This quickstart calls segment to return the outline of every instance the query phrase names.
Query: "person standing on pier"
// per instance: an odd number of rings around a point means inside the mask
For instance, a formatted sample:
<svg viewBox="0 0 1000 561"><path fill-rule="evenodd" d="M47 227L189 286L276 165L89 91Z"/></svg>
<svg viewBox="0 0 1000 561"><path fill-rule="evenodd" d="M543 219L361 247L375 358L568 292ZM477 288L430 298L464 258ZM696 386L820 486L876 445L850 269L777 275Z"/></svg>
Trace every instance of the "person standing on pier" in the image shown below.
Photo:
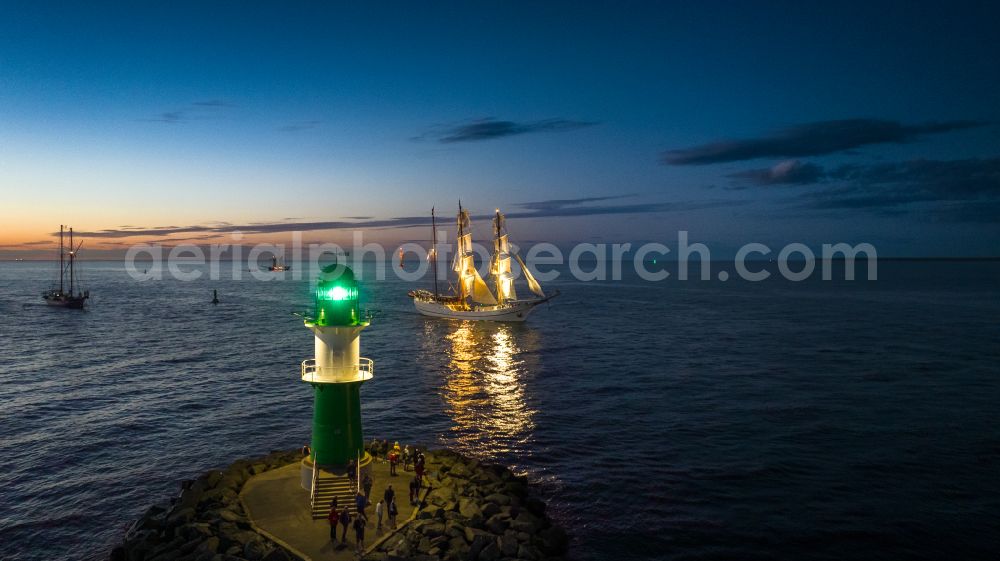
<svg viewBox="0 0 1000 561"><path fill-rule="evenodd" d="M340 513L339 518L339 522L342 527L342 534L341 541L346 544L346 536L351 519L348 508L345 506Z"/></svg>
<svg viewBox="0 0 1000 561"><path fill-rule="evenodd" d="M371 491L373 485L373 481L370 474L366 473L363 479L362 484L363 489L366 500L370 501L370 497Z"/></svg>
<svg viewBox="0 0 1000 561"><path fill-rule="evenodd" d="M339 514L337 508L337 498L334 496L328 515L328 522L330 526L330 540L334 545L336 542L336 535L337 525L339 522Z"/></svg>
<svg viewBox="0 0 1000 561"><path fill-rule="evenodd" d="M355 483L357 474L357 464L354 458L351 458L348 463L347 470L347 475L352 485Z"/></svg>
<svg viewBox="0 0 1000 561"><path fill-rule="evenodd" d="M363 514L359 514L355 518L353 525L354 527L356 538L356 551L360 554L364 549L364 536L366 523L366 519Z"/></svg>
<svg viewBox="0 0 1000 561"><path fill-rule="evenodd" d="M394 489L390 483L385 490L383 498L387 506L394 501Z"/></svg>
<svg viewBox="0 0 1000 561"><path fill-rule="evenodd" d="M356 511L358 515L363 515L367 506L367 497L360 492L358 492L355 497Z"/></svg>
<svg viewBox="0 0 1000 561"><path fill-rule="evenodd" d="M419 454L416 459L414 463L414 471L415 471L418 484L418 490L419 492L419 487L422 482L423 475L424 473L425 459L423 454Z"/></svg>
<svg viewBox="0 0 1000 561"><path fill-rule="evenodd" d="M390 451L388 456L390 467L390 475L393 476L397 475L396 471L396 467L399 460L400 455L398 449L398 444L397 447Z"/></svg>
<svg viewBox="0 0 1000 561"><path fill-rule="evenodd" d="M381 533L382 527L382 521L386 504L384 498L377 503L375 510L377 521L377 527L376 529L377 533Z"/></svg>
<svg viewBox="0 0 1000 561"><path fill-rule="evenodd" d="M396 529L396 519L398 512L394 498L389 504L388 509L388 517L389 521L390 529Z"/></svg>

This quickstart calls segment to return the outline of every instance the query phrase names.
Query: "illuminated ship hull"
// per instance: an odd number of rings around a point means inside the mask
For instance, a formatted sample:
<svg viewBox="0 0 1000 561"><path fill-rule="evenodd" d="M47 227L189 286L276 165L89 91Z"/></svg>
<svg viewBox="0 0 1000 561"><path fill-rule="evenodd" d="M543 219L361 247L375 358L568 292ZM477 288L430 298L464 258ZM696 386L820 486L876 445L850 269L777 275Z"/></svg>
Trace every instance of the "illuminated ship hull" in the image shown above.
<svg viewBox="0 0 1000 561"><path fill-rule="evenodd" d="M444 297L435 297L427 291L412 291L410 295L418 312L425 316L461 320L491 321L504 322L518 322L525 321L534 308L556 296L558 293L545 298L527 300L509 301L503 305L493 306L477 306L466 309L456 299Z"/></svg>
<svg viewBox="0 0 1000 561"><path fill-rule="evenodd" d="M61 307L73 309L82 309L89 294L84 294L76 296L60 293L57 291L51 291L43 294L43 298L48 306Z"/></svg>

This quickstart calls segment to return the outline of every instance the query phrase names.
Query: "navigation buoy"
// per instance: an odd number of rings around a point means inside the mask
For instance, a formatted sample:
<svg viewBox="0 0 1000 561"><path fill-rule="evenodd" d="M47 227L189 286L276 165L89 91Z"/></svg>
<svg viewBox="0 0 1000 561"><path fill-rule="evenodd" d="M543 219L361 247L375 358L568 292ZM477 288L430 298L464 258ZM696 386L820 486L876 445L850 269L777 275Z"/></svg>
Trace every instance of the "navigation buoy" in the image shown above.
<svg viewBox="0 0 1000 561"><path fill-rule="evenodd" d="M217 289L213 289L213 295L212 304L216 305L219 304L219 301L217 293Z"/></svg>

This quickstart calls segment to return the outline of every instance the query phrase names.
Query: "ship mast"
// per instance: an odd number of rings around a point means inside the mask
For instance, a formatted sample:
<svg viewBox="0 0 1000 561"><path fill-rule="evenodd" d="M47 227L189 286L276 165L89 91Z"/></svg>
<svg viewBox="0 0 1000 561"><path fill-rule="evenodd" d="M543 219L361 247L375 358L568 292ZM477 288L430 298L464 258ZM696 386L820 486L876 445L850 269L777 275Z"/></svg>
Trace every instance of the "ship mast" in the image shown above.
<svg viewBox="0 0 1000 561"><path fill-rule="evenodd" d="M64 285L64 245L63 238L64 225L60 225L60 284L59 293L63 295Z"/></svg>
<svg viewBox="0 0 1000 561"><path fill-rule="evenodd" d="M518 300L511 270L511 250L504 215L497 208L494 220L495 231L494 254L491 264L491 272L494 278L497 297L498 302L502 305L508 302Z"/></svg>
<svg viewBox="0 0 1000 561"><path fill-rule="evenodd" d="M75 257L74 244L73 229L74 228L70 227L70 269L70 293L71 297L74 293L74 263Z"/></svg>
<svg viewBox="0 0 1000 561"><path fill-rule="evenodd" d="M464 235L463 220L463 212L461 202L459 199L458 228L458 233L457 258L464 258L463 249L463 243L462 239ZM464 303L465 295L465 284L460 272L458 281L460 298Z"/></svg>
<svg viewBox="0 0 1000 561"><path fill-rule="evenodd" d="M463 303L468 296L476 304L487 306L497 306L497 301L490 289L479 273L475 266L475 254L471 240L472 234L465 231L471 227L469 212L463 209L460 203L458 219L458 248L453 269L457 272L460 287L459 296ZM467 310L472 307L467 301L463 307Z"/></svg>
<svg viewBox="0 0 1000 561"><path fill-rule="evenodd" d="M434 294L436 298L438 295L438 287L436 249L437 244L436 237L436 227L435 210L432 206L432 245L430 251L432 270L434 282Z"/></svg>
<svg viewBox="0 0 1000 561"><path fill-rule="evenodd" d="M499 265L499 260L501 257L501 221L499 208L496 208L494 221L495 229L495 244L493 262L491 267L493 274L496 294L499 302L503 303L505 299L503 290L501 286L501 273Z"/></svg>

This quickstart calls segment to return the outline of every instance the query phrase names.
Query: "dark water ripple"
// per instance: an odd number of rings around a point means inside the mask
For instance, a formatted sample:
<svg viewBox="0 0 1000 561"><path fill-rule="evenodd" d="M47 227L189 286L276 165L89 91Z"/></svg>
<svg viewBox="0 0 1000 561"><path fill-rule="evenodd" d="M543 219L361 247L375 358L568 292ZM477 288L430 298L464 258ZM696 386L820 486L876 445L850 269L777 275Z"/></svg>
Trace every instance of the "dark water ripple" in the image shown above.
<svg viewBox="0 0 1000 561"><path fill-rule="evenodd" d="M670 282L556 283L564 295L525 326L431 322L413 313L400 281L367 282L363 297L379 315L363 338L363 354L376 360L376 377L363 388L365 432L458 448L485 459L507 462L539 484L555 516L572 529L578 559L994 559L1000 538L1000 437L996 412L1000 397L1000 266L995 263L884 263L877 282ZM85 270L96 297L85 314L46 309L36 296L53 273L51 264L6 263L0 271L0 538L4 560L81 559L100 557L147 505L177 492L177 481L241 457L299 445L309 439L311 390L298 380L298 363L312 352L311 336L290 313L308 305L308 282L212 281L140 283L132 282L117 264L90 263ZM214 287L224 302L218 308L206 305Z"/></svg>

